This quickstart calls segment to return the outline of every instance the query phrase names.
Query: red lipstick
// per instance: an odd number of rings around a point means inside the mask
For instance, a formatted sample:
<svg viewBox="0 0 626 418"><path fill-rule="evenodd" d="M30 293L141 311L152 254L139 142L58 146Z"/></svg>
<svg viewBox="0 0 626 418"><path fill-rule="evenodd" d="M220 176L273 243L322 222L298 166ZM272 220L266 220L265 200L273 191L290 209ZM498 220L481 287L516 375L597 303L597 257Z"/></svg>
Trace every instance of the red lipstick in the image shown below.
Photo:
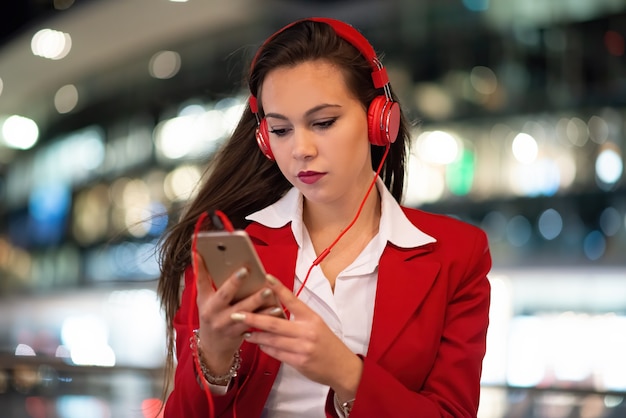
<svg viewBox="0 0 626 418"><path fill-rule="evenodd" d="M297 176L300 181L306 184L312 184L316 182L322 178L325 174L326 173L322 173L314 171L300 171Z"/></svg>

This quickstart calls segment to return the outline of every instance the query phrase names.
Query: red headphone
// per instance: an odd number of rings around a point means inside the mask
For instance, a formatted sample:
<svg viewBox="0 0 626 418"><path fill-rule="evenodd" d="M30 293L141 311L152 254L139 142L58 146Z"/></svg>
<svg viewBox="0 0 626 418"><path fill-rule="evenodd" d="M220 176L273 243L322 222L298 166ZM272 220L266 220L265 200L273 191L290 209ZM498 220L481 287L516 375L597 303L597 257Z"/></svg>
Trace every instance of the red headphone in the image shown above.
<svg viewBox="0 0 626 418"><path fill-rule="evenodd" d="M398 134L400 123L400 109L398 103L393 101L387 72L378 58L373 48L364 36L352 26L344 22L328 18L317 18L313 17L296 21L284 27L269 37L258 51L253 60L251 66L252 73L261 50L263 46L279 34L292 26L304 21L322 22L331 26L337 35L355 47L368 61L372 68L372 75L373 85L377 88L383 88L385 94L375 97L368 108L368 138L373 145L386 146L395 141ZM261 150L268 159L275 160L270 146L269 133L266 119L259 116L257 99L252 92L249 102L250 108L257 118L256 140Z"/></svg>

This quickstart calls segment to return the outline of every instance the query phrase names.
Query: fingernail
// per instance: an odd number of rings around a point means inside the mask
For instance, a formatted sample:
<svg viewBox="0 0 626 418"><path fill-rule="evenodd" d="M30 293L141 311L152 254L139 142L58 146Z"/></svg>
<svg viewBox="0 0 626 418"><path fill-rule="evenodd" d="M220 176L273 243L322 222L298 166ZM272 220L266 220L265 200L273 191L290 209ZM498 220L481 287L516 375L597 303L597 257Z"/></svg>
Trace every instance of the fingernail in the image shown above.
<svg viewBox="0 0 626 418"><path fill-rule="evenodd" d="M261 295L264 299L265 298L269 297L272 293L271 289L267 288L266 288L262 291Z"/></svg>
<svg viewBox="0 0 626 418"><path fill-rule="evenodd" d="M272 309L268 312L271 315L278 315L283 313L283 309L280 307L276 307Z"/></svg>
<svg viewBox="0 0 626 418"><path fill-rule="evenodd" d="M273 275L269 274L267 276L266 274L266 279L271 285L275 285L278 284L278 281Z"/></svg>
<svg viewBox="0 0 626 418"><path fill-rule="evenodd" d="M247 276L248 272L246 268L240 268L236 273L236 278L240 280L241 280Z"/></svg>
<svg viewBox="0 0 626 418"><path fill-rule="evenodd" d="M243 338L245 339L249 339L252 335L250 332L246 332L243 334Z"/></svg>
<svg viewBox="0 0 626 418"><path fill-rule="evenodd" d="M233 321L241 322L241 321L245 320L246 316L245 314L237 312L233 313L230 316Z"/></svg>

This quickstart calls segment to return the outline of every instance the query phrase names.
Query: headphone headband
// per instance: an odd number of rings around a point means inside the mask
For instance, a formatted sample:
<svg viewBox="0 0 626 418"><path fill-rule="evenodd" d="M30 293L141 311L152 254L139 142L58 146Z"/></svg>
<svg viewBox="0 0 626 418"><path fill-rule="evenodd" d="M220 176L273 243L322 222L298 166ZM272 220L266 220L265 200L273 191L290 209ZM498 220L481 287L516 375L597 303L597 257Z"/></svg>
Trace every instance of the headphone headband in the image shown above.
<svg viewBox="0 0 626 418"><path fill-rule="evenodd" d="M283 27L268 38L257 51L251 63L250 73L252 73L263 47L281 33L293 26L302 22L309 21L324 23L330 26L338 36L353 46L365 57L372 67L372 73L371 73L373 84L376 88L384 88L387 95L389 80L386 70L378 58L372 46L366 38L355 28L351 25L337 19L318 17L312 17L295 21ZM258 114L258 104L256 98L252 92L249 102L252 113Z"/></svg>

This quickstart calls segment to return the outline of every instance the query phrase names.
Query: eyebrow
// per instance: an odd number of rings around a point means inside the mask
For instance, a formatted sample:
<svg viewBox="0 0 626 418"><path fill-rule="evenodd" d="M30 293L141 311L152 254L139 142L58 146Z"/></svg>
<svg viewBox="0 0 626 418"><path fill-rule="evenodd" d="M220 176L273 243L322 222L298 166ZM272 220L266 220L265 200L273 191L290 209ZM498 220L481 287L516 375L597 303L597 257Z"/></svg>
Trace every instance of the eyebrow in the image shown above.
<svg viewBox="0 0 626 418"><path fill-rule="evenodd" d="M337 104L321 104L312 108L305 112L305 116L309 116L321 110L328 108L341 108L341 106ZM268 113L264 115L266 118L270 117L284 120L288 120L289 119L285 116L281 114L277 113Z"/></svg>

